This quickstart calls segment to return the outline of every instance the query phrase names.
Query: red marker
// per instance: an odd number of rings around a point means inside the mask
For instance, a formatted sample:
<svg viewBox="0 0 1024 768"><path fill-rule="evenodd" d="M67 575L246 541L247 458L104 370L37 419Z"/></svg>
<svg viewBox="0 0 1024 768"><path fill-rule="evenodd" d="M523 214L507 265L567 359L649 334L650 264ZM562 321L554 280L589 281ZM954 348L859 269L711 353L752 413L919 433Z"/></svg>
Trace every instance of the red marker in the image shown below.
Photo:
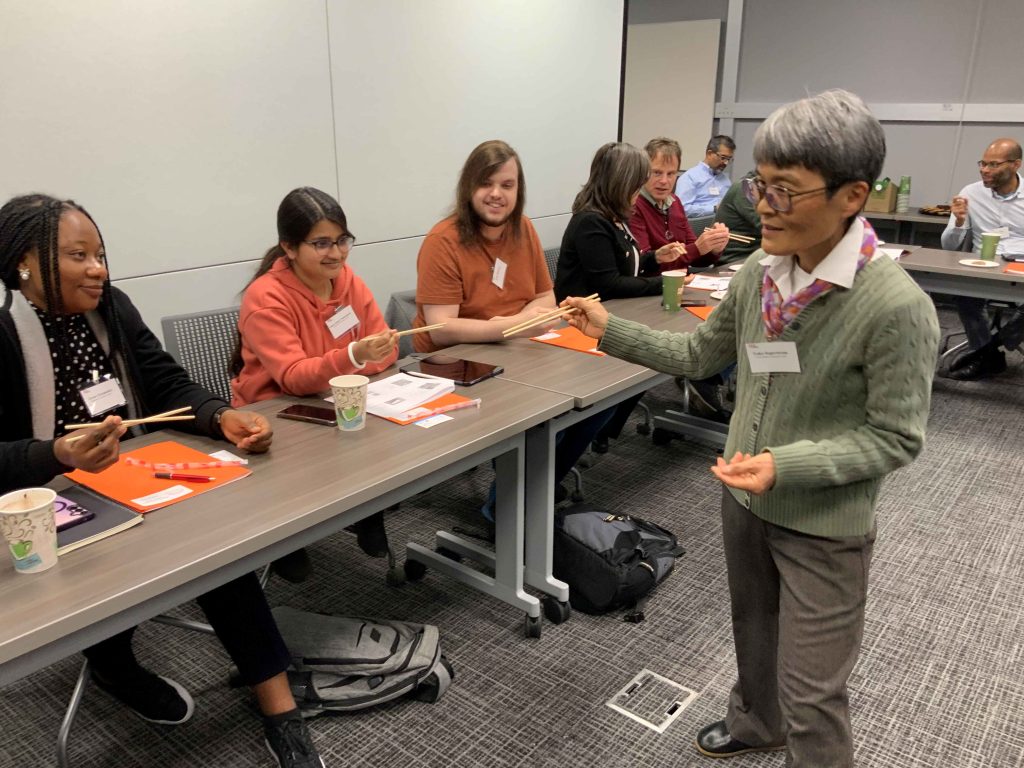
<svg viewBox="0 0 1024 768"><path fill-rule="evenodd" d="M167 472L155 472L154 477L161 479L177 480L189 482L194 482L201 483L212 482L215 478L207 476L203 476L177 473Z"/></svg>

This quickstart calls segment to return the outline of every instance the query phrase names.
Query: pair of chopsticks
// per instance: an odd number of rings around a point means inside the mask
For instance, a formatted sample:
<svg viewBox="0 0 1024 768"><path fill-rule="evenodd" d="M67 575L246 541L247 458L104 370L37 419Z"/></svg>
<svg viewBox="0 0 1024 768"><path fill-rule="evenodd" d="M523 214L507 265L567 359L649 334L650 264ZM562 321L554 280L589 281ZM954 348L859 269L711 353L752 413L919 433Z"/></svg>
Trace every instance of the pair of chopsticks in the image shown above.
<svg viewBox="0 0 1024 768"><path fill-rule="evenodd" d="M429 325L421 327L404 330L397 333L397 337L401 337L418 333L427 332L444 327L447 323L436 323L438 324Z"/></svg>
<svg viewBox="0 0 1024 768"><path fill-rule="evenodd" d="M756 238L751 237L730 232L728 238L730 240L747 244L754 242Z"/></svg>
<svg viewBox="0 0 1024 768"><path fill-rule="evenodd" d="M129 427L141 424L169 422L174 421L195 420L195 414L181 415L186 411L191 410L192 406L186 406L144 418L123 420L122 425ZM64 426L66 430L77 430L102 426L102 421L93 423L72 424ZM66 442L71 443L84 438L84 433L69 438Z"/></svg>
<svg viewBox="0 0 1024 768"><path fill-rule="evenodd" d="M521 322L503 331L503 336L506 338L523 330L561 318L568 314L579 311L572 307L559 307L529 320ZM595 293L584 298L588 300L600 300L599 294Z"/></svg>

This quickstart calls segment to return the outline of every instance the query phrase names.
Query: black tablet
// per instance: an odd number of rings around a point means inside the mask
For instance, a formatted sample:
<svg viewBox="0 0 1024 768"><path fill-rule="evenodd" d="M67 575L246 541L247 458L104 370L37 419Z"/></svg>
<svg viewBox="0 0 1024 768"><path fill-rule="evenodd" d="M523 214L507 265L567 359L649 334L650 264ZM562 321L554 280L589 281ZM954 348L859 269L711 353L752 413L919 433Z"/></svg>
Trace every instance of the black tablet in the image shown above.
<svg viewBox="0 0 1024 768"><path fill-rule="evenodd" d="M503 367L496 365L442 355L432 355L401 367L400 371L404 373L419 373L449 379L462 386L469 386L494 376L503 372Z"/></svg>

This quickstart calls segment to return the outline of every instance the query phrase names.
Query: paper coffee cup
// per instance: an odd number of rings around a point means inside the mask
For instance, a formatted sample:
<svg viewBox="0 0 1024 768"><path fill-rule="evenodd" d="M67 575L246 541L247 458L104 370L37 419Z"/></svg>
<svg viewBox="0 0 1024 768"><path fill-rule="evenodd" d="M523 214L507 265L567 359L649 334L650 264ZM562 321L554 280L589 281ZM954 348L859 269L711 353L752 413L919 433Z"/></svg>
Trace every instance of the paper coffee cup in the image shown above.
<svg viewBox="0 0 1024 768"><path fill-rule="evenodd" d="M663 308L669 311L680 311L680 298L685 284L686 270L671 270L662 273L663 291Z"/></svg>
<svg viewBox="0 0 1024 768"><path fill-rule="evenodd" d="M342 431L359 431L365 426L365 419L368 378L361 375L340 375L329 380L335 402L335 409L338 428Z"/></svg>
<svg viewBox="0 0 1024 768"><path fill-rule="evenodd" d="M57 563L57 542L54 509L55 492L46 488L30 488L12 492L0 497L0 529L11 553L15 569L19 573L37 573L48 569Z"/></svg>
<svg viewBox="0 0 1024 768"><path fill-rule="evenodd" d="M995 260L997 246L1001 238L1000 233L996 233L986 232L981 234L981 243L980 258L986 260Z"/></svg>

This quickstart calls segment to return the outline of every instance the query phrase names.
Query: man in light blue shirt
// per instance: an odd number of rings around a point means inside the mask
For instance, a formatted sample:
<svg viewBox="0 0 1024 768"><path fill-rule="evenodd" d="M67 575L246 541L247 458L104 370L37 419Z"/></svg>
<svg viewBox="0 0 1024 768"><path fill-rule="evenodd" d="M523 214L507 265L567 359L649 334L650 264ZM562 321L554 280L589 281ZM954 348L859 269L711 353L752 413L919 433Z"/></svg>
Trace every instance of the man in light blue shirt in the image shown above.
<svg viewBox="0 0 1024 768"><path fill-rule="evenodd" d="M1021 174L1022 152L1020 144L1013 139L1003 138L991 143L978 163L981 181L967 185L952 201L950 220L941 237L942 247L951 250L962 250L969 241L973 251L980 252L982 232L999 232L1002 236L997 247L997 256L1010 255L1024 258L1024 178ZM998 374L1006 369L1005 353L999 348L1015 349L1024 338L1024 307L1016 307L996 336L990 332L983 299L959 296L956 301L959 315L967 336L969 352L955 360L950 366L947 376L959 380L975 380Z"/></svg>
<svg viewBox="0 0 1024 768"><path fill-rule="evenodd" d="M708 143L704 161L686 171L678 180L675 189L675 194L679 199L688 218L713 215L717 206L731 184L731 180L724 172L733 159L736 144L731 137L724 135L715 135Z"/></svg>

